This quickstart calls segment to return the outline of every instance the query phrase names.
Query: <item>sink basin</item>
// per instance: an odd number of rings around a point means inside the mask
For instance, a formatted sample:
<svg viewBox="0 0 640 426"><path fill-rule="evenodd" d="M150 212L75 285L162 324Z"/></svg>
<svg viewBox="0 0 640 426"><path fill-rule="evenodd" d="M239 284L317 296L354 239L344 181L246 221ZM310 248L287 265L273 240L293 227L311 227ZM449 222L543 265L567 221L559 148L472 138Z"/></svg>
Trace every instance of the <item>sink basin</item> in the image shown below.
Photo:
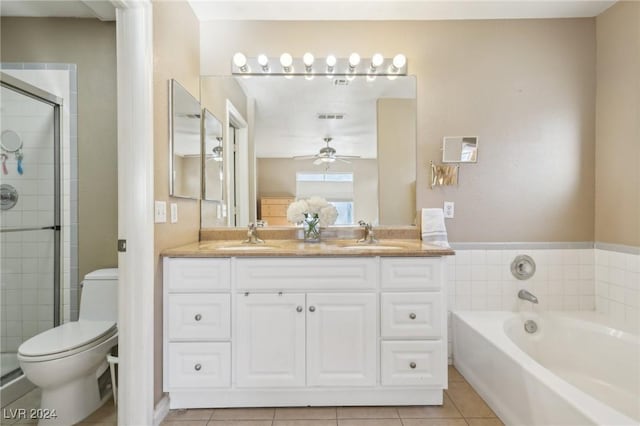
<svg viewBox="0 0 640 426"><path fill-rule="evenodd" d="M391 245L364 244L357 244L355 245L340 246L344 249L371 250L397 250L405 248L403 247Z"/></svg>

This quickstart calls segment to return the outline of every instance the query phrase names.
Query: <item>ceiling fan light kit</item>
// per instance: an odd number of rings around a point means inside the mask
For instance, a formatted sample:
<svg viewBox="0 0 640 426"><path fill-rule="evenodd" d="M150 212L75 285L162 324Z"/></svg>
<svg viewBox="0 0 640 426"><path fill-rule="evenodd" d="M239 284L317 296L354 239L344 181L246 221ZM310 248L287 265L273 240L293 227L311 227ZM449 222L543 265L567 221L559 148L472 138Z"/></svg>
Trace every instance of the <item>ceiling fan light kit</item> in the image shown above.
<svg viewBox="0 0 640 426"><path fill-rule="evenodd" d="M338 161L345 163L350 164L352 159L357 159L361 158L360 156L338 155L336 149L329 145L334 138L329 137L325 137L324 140L326 146L321 148L317 154L310 155L298 156L293 157L294 160L314 160L312 164L317 165L332 163Z"/></svg>

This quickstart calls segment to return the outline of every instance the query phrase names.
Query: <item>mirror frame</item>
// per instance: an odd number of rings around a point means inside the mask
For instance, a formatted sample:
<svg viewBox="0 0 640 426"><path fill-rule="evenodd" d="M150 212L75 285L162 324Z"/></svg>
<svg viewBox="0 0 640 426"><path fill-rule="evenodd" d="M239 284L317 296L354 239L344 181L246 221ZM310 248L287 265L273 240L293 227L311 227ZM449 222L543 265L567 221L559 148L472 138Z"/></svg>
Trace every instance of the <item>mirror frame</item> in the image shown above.
<svg viewBox="0 0 640 426"><path fill-rule="evenodd" d="M202 192L202 161L198 163L200 167L199 174L200 172L200 187L198 191L196 191L194 196L182 195L175 194L174 169L174 148L175 144L174 131L174 91L176 86L183 90L188 95L198 104L199 115L200 114L202 120L202 113L200 101L178 82L174 79L170 79L168 84L169 86L169 120L169 171L168 175L169 179L169 196L176 198L200 200ZM200 134L200 155L202 158L202 128L201 124L198 126Z"/></svg>

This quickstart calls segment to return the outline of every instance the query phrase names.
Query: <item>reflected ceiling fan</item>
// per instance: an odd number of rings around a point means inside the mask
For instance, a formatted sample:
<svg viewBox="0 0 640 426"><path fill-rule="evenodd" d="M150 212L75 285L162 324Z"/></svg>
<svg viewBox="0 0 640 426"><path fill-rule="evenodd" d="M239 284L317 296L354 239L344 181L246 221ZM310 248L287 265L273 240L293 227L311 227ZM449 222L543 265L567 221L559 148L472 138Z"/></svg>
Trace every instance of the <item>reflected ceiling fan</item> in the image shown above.
<svg viewBox="0 0 640 426"><path fill-rule="evenodd" d="M292 157L296 160L303 160L314 159L313 164L316 165L331 163L338 161L346 163L351 163L348 159L355 159L360 158L360 156L338 155L335 149L329 145L333 138L329 137L325 137L324 140L326 146L320 149L319 153L312 155L298 156Z"/></svg>

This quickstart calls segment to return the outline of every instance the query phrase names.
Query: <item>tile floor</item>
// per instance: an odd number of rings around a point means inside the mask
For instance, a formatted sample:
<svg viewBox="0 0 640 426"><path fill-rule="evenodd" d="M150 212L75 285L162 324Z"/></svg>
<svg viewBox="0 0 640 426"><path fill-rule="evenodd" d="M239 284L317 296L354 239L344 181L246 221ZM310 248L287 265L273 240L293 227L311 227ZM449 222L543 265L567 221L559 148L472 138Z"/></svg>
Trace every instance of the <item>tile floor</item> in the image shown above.
<svg viewBox="0 0 640 426"><path fill-rule="evenodd" d="M234 409L210 409L172 410L162 423L163 426L503 426L503 424L475 391L471 387L454 367L449 366L449 388L445 393L443 406L358 407L262 408ZM114 426L118 423L113 402L109 402L78 425L87 426L91 425ZM13 407L24 406L26 401L33 403L35 397L39 398L39 394L31 393L10 405ZM21 405L20 400L27 398Z"/></svg>

